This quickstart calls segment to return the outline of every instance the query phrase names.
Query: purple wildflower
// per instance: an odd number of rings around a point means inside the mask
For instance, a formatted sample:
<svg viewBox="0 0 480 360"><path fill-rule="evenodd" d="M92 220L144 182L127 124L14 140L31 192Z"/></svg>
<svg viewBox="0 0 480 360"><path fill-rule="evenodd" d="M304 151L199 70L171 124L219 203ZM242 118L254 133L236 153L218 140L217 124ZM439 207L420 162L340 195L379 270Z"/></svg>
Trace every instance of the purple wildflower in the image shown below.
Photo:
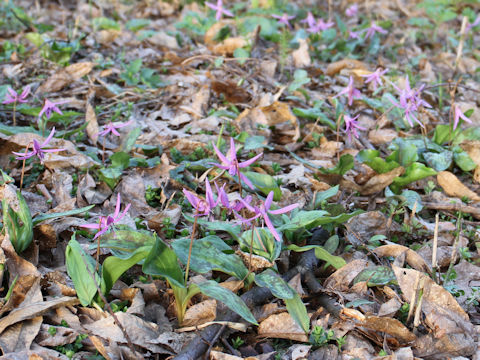
<svg viewBox="0 0 480 360"><path fill-rule="evenodd" d="M45 99L44 105L40 112L37 118L41 118L44 113L48 120L51 116L53 111L54 112L58 112L57 113L62 115L63 114L59 108L56 106L62 104L67 103L67 101L53 102L47 99Z"/></svg>
<svg viewBox="0 0 480 360"><path fill-rule="evenodd" d="M53 127L51 132L44 142L41 145L35 138L33 141L33 151L25 153L15 152L13 152L13 154L18 155L17 160L25 160L34 156L37 156L40 160L42 163L44 158L44 153L47 153L63 151L66 149L45 149L45 148L51 140L53 137L55 130Z"/></svg>
<svg viewBox="0 0 480 360"><path fill-rule="evenodd" d="M80 227L98 230L93 239L95 239L104 234L124 217L132 204L127 204L123 212L120 214L121 204L121 196L118 192L116 205L114 214L111 216L100 216L99 223L93 223L80 225Z"/></svg>
<svg viewBox="0 0 480 360"><path fill-rule="evenodd" d="M360 39L360 33L357 31L350 30L349 33L349 39Z"/></svg>
<svg viewBox="0 0 480 360"><path fill-rule="evenodd" d="M357 122L358 115L352 118L348 115L344 115L343 118L344 118L346 129L345 127L345 132L348 136L349 141L351 141L351 139L352 133L356 139L359 137L357 130L366 130L365 128L358 125Z"/></svg>
<svg viewBox="0 0 480 360"><path fill-rule="evenodd" d="M25 103L27 102L26 98L27 98L30 92L30 87L29 85L25 87L20 95L11 88L8 88L5 100L4 99L3 104L20 103Z"/></svg>
<svg viewBox="0 0 480 360"><path fill-rule="evenodd" d="M353 99L361 97L361 92L357 89L354 86L354 80L352 76L350 76L349 82L347 86L341 91L336 95L333 97L335 98L342 95L347 94L348 100L348 104L350 107L353 103Z"/></svg>
<svg viewBox="0 0 480 360"><path fill-rule="evenodd" d="M196 211L195 216L205 216L209 215L214 208L219 204L219 198L215 202L212 189L208 179L205 180L206 194L205 199L201 198L195 194L183 188L183 192L189 202Z"/></svg>
<svg viewBox="0 0 480 360"><path fill-rule="evenodd" d="M358 4L354 4L352 5L346 9L345 14L348 17L353 17L357 15L358 11Z"/></svg>
<svg viewBox="0 0 480 360"><path fill-rule="evenodd" d="M381 27L379 26L374 22L372 22L370 26L363 31L366 32L365 39L367 39L374 36L376 32L383 34L387 34L387 31Z"/></svg>
<svg viewBox="0 0 480 360"><path fill-rule="evenodd" d="M305 23L311 28L315 26L316 22L316 21L312 13L310 12L308 12L307 16L308 17L300 21L301 23Z"/></svg>
<svg viewBox="0 0 480 360"><path fill-rule="evenodd" d="M291 20L295 18L295 16L290 16L286 13L285 12L282 16L276 15L272 15L272 17L278 19L278 22L287 25L291 30L292 26L290 24L289 20Z"/></svg>
<svg viewBox="0 0 480 360"><path fill-rule="evenodd" d="M473 28L479 25L480 25L480 15L478 15L476 19L475 19L473 23L469 23L467 24L465 32L467 33L468 32Z"/></svg>
<svg viewBox="0 0 480 360"><path fill-rule="evenodd" d="M361 75L361 77L365 77L366 79L365 83L367 83L372 82L374 90L377 90L378 85L383 85L383 83L381 78L387 71L388 73L388 69L381 70L379 67L376 71L370 74L366 75Z"/></svg>
<svg viewBox="0 0 480 360"><path fill-rule="evenodd" d="M461 119L469 123L473 123L472 122L468 117L467 118L464 114L460 108L461 107L457 104L454 104L454 120L453 129L454 131L457 127L460 120Z"/></svg>
<svg viewBox="0 0 480 360"><path fill-rule="evenodd" d="M409 125L413 127L413 122L418 123L421 127L425 127L417 118L415 114L421 106L431 108L431 105L425 101L421 97L421 92L426 85L419 86L421 87L417 89L413 89L410 87L408 75L407 74L406 79L405 89L402 90L396 86L397 85L392 84L395 89L400 93L400 97L399 102L392 99L390 99L393 105L404 110L405 112L405 117Z"/></svg>
<svg viewBox="0 0 480 360"><path fill-rule="evenodd" d="M99 136L104 136L110 133L111 133L117 136L120 136L120 133L115 129L118 129L129 125L134 121L132 120L129 121L125 123L114 123L110 122L104 126L104 130L98 133Z"/></svg>
<svg viewBox="0 0 480 360"><path fill-rule="evenodd" d="M270 210L273 200L274 193L272 190L268 195L265 201L261 203L259 207L253 207L244 200L240 200L247 209L255 214L252 218L240 220L243 222L250 222L255 219L261 217L263 218L264 222L274 237L278 241L282 241L281 237L276 230L271 221L268 214L277 215L286 213L291 211L299 206L299 203L294 204L275 210Z"/></svg>
<svg viewBox="0 0 480 360"><path fill-rule="evenodd" d="M217 190L218 198L223 207L227 209L228 213L230 213L234 212L235 214L242 210L245 206L244 205L240 200L236 200L230 201L230 200L227 193L224 188L225 188L225 183L222 187L218 187L217 183L215 183L216 188ZM249 204L251 203L252 197L253 196L249 195L242 201L244 201Z"/></svg>
<svg viewBox="0 0 480 360"><path fill-rule="evenodd" d="M230 138L230 147L229 151L226 156L222 154L218 148L213 143L213 147L222 164L212 163L214 165L219 168L224 170L228 170L229 174L233 176L237 175L237 171L241 180L243 180L251 189L255 189L253 185L249 179L238 170L238 169L247 167L255 162L259 158L264 154L261 153L250 159L239 163L236 156L236 152L234 140L233 138Z"/></svg>
<svg viewBox="0 0 480 360"><path fill-rule="evenodd" d="M331 22L325 23L323 19L320 18L316 23L315 25L308 28L307 31L311 33L317 33L321 31L323 31L333 26L334 26L334 22Z"/></svg>
<svg viewBox="0 0 480 360"><path fill-rule="evenodd" d="M206 5L210 8L216 11L216 20L218 21L222 18L222 14L226 15L227 16L233 17L234 15L232 12L223 8L223 1L221 0L217 0L217 4L216 5L208 2L205 2L205 6Z"/></svg>

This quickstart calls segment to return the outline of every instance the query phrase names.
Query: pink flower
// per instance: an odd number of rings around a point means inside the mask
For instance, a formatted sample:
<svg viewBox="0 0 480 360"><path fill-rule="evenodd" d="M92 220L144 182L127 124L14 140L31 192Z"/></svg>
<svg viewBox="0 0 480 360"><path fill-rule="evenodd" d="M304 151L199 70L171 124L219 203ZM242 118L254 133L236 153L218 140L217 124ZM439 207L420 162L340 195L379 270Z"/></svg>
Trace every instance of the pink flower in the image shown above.
<svg viewBox="0 0 480 360"><path fill-rule="evenodd" d="M214 200L213 192L209 182L207 178L205 181L206 195L205 199L201 198L195 194L183 188L183 192L189 202L196 211L195 216L206 216L210 214L214 208L218 205L219 199Z"/></svg>
<svg viewBox="0 0 480 360"><path fill-rule="evenodd" d="M250 222L255 219L262 217L266 225L274 237L278 241L282 241L281 237L276 230L271 221L268 215L269 214L277 215L286 213L291 211L299 206L299 203L294 204L275 210L270 210L273 201L274 193L272 190L268 195L265 201L261 203L259 207L253 207L244 200L240 200L247 209L255 214L252 218L246 219L241 219L243 223Z"/></svg>
<svg viewBox="0 0 480 360"><path fill-rule="evenodd" d="M376 24L376 23L372 21L371 26L366 29L362 31L365 32L366 32L365 39L367 39L374 36L376 32L383 34L387 34L387 31L381 27Z"/></svg>
<svg viewBox="0 0 480 360"><path fill-rule="evenodd" d="M333 26L334 26L335 23L334 22L330 22L326 23L320 18L315 24L307 29L308 32L313 33L317 33L321 31L323 31Z"/></svg>
<svg viewBox="0 0 480 360"><path fill-rule="evenodd" d="M457 104L454 104L454 120L453 129L454 131L457 127L460 120L461 119L471 124L473 122L467 117L466 117L460 108L461 107Z"/></svg>
<svg viewBox="0 0 480 360"><path fill-rule="evenodd" d="M56 106L62 104L67 103L67 101L53 102L52 102L47 99L45 99L43 108L41 110L37 118L41 118L44 113L48 120L49 119L50 119L52 112L57 112L57 113L62 115L63 114L59 108Z"/></svg>
<svg viewBox="0 0 480 360"><path fill-rule="evenodd" d="M110 122L104 126L104 130L98 133L99 136L104 136L110 133L111 133L117 136L120 136L120 133L117 131L115 130L129 125L134 121L132 120L131 120L126 123L114 123Z"/></svg>
<svg viewBox="0 0 480 360"><path fill-rule="evenodd" d="M470 24L470 22L466 27L465 33L466 31L466 33L470 31L473 28L479 25L480 25L480 14L474 21L474 22Z"/></svg>
<svg viewBox="0 0 480 360"><path fill-rule="evenodd" d="M249 166L255 162L259 158L264 154L261 153L248 160L239 163L236 156L236 152L234 140L233 138L230 138L230 148L227 156L223 155L217 147L212 143L214 149L222 164L212 163L212 164L219 168L224 170L228 170L229 174L233 176L237 175L237 171L241 180L243 180L251 189L255 189L253 185L249 179L239 171L240 168L244 168Z"/></svg>
<svg viewBox="0 0 480 360"><path fill-rule="evenodd" d="M47 153L63 151L66 149L45 149L45 148L51 140L53 137L56 128L52 128L52 130L48 137L46 139L42 144L39 144L37 140L33 139L33 151L25 153L17 152L13 152L13 154L18 155L17 160L25 160L34 156L37 156L40 160L42 163L44 158L44 153Z"/></svg>
<svg viewBox="0 0 480 360"><path fill-rule="evenodd" d="M349 39L360 39L360 33L358 31L354 31L350 30L349 33Z"/></svg>
<svg viewBox="0 0 480 360"><path fill-rule="evenodd" d="M217 183L215 183L215 186L217 190L218 198L223 207L227 209L228 213L230 213L234 212L235 214L241 210L245 207L241 201L240 200L236 200L232 202L230 201L227 193L224 188L225 188L225 185L221 186L223 187L218 187ZM243 199L246 203L250 204L252 197L253 196L249 195L244 199Z"/></svg>
<svg viewBox="0 0 480 360"><path fill-rule="evenodd" d="M377 89L378 85L383 85L383 83L381 78L387 71L388 73L388 69L382 70L379 67L376 71L370 74L366 75L361 75L361 77L365 77L366 79L365 83L373 82L372 83L375 91Z"/></svg>
<svg viewBox="0 0 480 360"><path fill-rule="evenodd" d="M234 15L232 12L223 8L223 4L222 0L217 0L217 4L216 5L208 2L205 2L205 6L206 5L210 8L216 11L216 20L218 21L222 18L222 14L224 14L227 16L233 17Z"/></svg>
<svg viewBox="0 0 480 360"><path fill-rule="evenodd" d="M310 12L308 12L307 18L304 19L299 22L303 23L307 23L307 25L311 28L316 25L316 21L312 13Z"/></svg>
<svg viewBox="0 0 480 360"><path fill-rule="evenodd" d="M344 119L346 128L345 127L345 132L348 136L349 141L351 141L351 139L352 133L356 139L359 137L357 130L366 130L366 129L358 125L357 122L358 115L352 118L348 115L344 115L343 118Z"/></svg>
<svg viewBox="0 0 480 360"><path fill-rule="evenodd" d="M29 85L25 87L20 95L17 94L12 88L8 88L5 100L4 99L3 104L18 103L25 103L27 102L26 98L27 98L29 94L31 89Z"/></svg>
<svg viewBox="0 0 480 360"><path fill-rule="evenodd" d="M348 98L348 104L350 107L353 103L353 99L361 97L361 92L357 89L354 86L354 80L352 76L350 76L350 79L348 85L333 98L335 98L342 95L347 94Z"/></svg>
<svg viewBox="0 0 480 360"><path fill-rule="evenodd" d="M291 30L292 26L290 24L289 20L291 20L295 18L295 16L290 16L286 13L285 12L282 16L276 15L270 15L274 18L278 19L278 22L287 25Z"/></svg>
<svg viewBox="0 0 480 360"><path fill-rule="evenodd" d="M95 239L104 234L124 217L132 204L127 204L127 205L122 213L120 213L121 205L121 200L120 193L118 193L117 198L116 207L113 216L100 216L98 223L92 223L88 224L80 225L80 227L98 230L94 238Z"/></svg>
<svg viewBox="0 0 480 360"><path fill-rule="evenodd" d="M352 5L346 9L345 14L348 17L353 17L357 15L358 11L358 4L354 4Z"/></svg>

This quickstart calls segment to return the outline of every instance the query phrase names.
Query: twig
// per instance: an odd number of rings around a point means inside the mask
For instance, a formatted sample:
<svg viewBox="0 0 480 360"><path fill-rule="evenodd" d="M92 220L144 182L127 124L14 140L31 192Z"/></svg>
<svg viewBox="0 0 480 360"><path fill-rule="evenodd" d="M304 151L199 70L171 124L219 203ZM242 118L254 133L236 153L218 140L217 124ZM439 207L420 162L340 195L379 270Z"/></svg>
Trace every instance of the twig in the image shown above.
<svg viewBox="0 0 480 360"><path fill-rule="evenodd" d="M454 242L450 260L450 263L446 273L445 272L445 276L443 284L444 286L448 283L450 275L453 269L454 264L457 251L457 248L459 240L462 227L462 220L461 211L457 220L457 225L456 234Z"/></svg>
<svg viewBox="0 0 480 360"><path fill-rule="evenodd" d="M464 16L462 21L460 33L460 39L459 44L457 48L456 61L455 59L453 78L457 72L458 67L463 51L464 40L465 36L466 26L468 22L468 20L467 16Z"/></svg>
<svg viewBox="0 0 480 360"><path fill-rule="evenodd" d="M414 287L410 301L410 306L407 318L406 323L409 323L410 320L414 311L416 304L416 302L418 290L420 278L420 272L418 272L417 271L416 276Z"/></svg>
<svg viewBox="0 0 480 360"><path fill-rule="evenodd" d="M438 239L439 218L439 216L438 211L435 217L435 221L434 236L433 240L432 257L432 274L433 279L437 284L437 277L436 273L437 269L437 259Z"/></svg>
<svg viewBox="0 0 480 360"><path fill-rule="evenodd" d="M205 351L204 359L206 360L208 359L212 348L227 326L224 323L220 328L217 333L211 341L210 340L209 346L206 352Z"/></svg>

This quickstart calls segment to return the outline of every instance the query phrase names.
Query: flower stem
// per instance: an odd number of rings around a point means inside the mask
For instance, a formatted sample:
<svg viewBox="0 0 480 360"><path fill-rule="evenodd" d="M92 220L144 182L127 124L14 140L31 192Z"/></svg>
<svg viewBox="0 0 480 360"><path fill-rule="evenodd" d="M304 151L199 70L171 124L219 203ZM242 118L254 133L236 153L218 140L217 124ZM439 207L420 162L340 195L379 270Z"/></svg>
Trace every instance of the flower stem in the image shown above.
<svg viewBox="0 0 480 360"><path fill-rule="evenodd" d="M187 284L188 277L189 273L190 263L192 250L194 238L195 237L198 219L199 212L197 208L195 215L193 227L190 242L189 249L188 258L186 266L185 279L185 284Z"/></svg>
<svg viewBox="0 0 480 360"><path fill-rule="evenodd" d="M106 137L105 135L103 139L102 152L102 165L106 164L105 163L105 137Z"/></svg>
<svg viewBox="0 0 480 360"><path fill-rule="evenodd" d="M26 159L23 159L22 164L21 178L20 183L20 192L22 189L24 176L25 164ZM28 143L25 151L25 157L26 155L27 154L29 149L30 143Z"/></svg>
<svg viewBox="0 0 480 360"><path fill-rule="evenodd" d="M14 101L13 106L13 125L15 128L16 124L16 101Z"/></svg>

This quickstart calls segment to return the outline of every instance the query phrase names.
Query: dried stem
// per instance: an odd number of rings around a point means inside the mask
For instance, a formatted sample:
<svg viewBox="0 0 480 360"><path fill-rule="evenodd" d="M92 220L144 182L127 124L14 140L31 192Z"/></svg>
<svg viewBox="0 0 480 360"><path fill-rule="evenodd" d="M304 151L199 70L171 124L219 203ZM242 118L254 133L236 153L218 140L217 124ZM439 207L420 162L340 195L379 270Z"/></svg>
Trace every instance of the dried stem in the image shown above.
<svg viewBox="0 0 480 360"><path fill-rule="evenodd" d="M188 277L189 273L190 264L191 256L193 245L194 237L195 237L198 220L198 218L199 212L197 208L194 218L194 222L191 236L189 248L188 258L186 266L185 277L185 284L187 284Z"/></svg>
<svg viewBox="0 0 480 360"><path fill-rule="evenodd" d="M22 190L24 175L25 165L26 159L23 159L22 163L22 167L20 183L20 191ZM31 143L28 143L26 149L25 148L25 153L24 155L26 156L28 152L29 148L29 147Z"/></svg>
<svg viewBox="0 0 480 360"><path fill-rule="evenodd" d="M15 128L16 124L16 101L14 101L13 106L13 125Z"/></svg>
<svg viewBox="0 0 480 360"><path fill-rule="evenodd" d="M432 257L432 275L433 279L437 284L437 273L436 275L437 269L437 259L438 239L439 218L439 216L438 212L435 216L435 221L434 236L433 240Z"/></svg>

